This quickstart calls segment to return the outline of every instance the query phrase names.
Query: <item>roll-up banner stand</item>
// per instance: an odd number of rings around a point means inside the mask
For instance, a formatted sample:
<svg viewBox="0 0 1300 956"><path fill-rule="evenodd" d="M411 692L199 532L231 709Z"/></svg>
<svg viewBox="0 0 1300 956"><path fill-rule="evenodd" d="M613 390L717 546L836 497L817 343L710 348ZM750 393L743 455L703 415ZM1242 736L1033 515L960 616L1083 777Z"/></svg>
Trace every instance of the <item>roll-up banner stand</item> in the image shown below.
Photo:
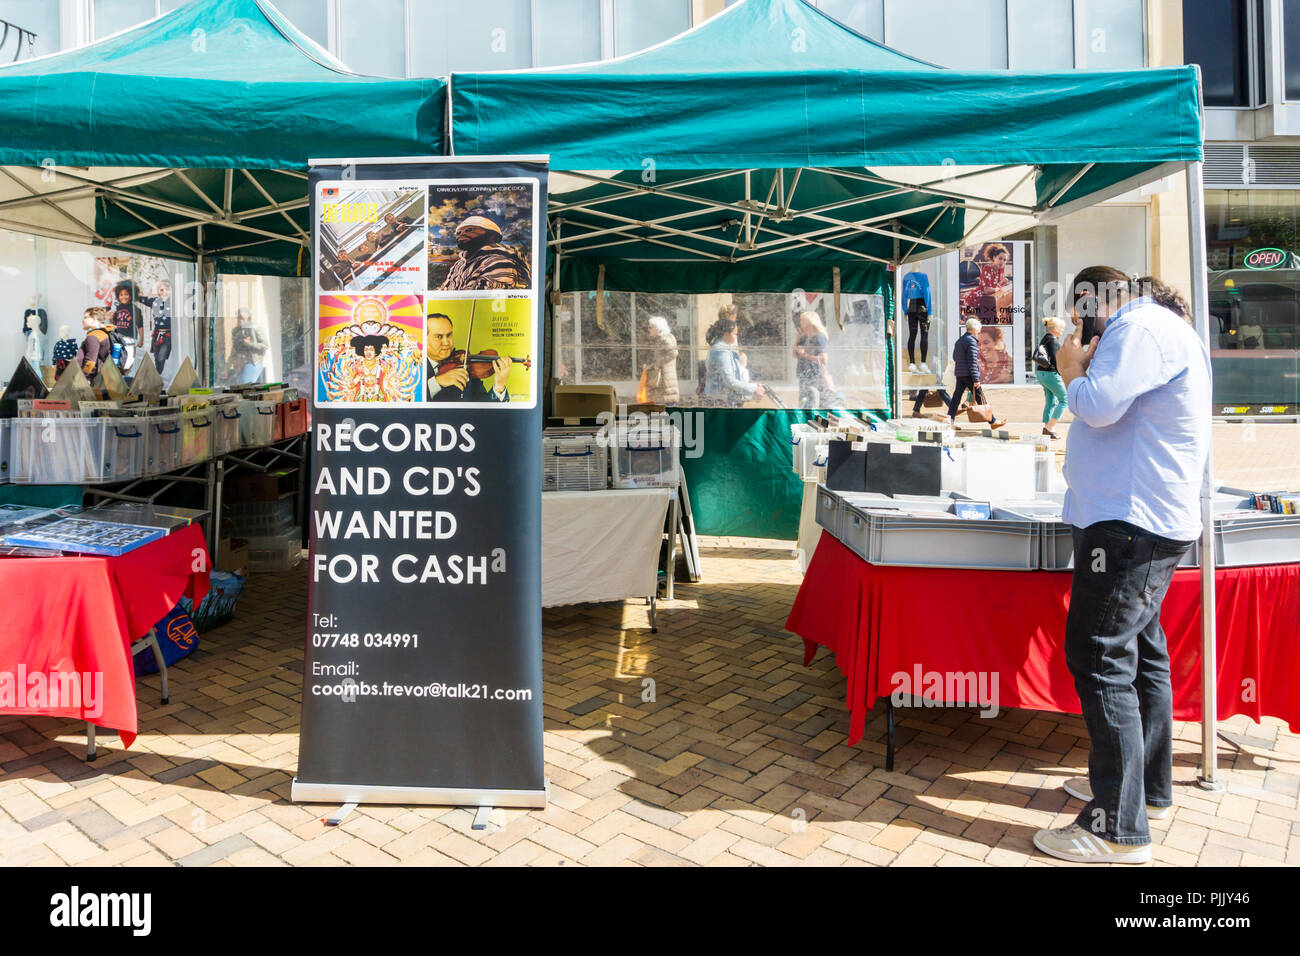
<svg viewBox="0 0 1300 956"><path fill-rule="evenodd" d="M299 768L291 789L293 801L543 807L546 799L543 754L540 562L541 459L540 342L547 167L545 157L420 158L313 161L310 176L315 330L309 615L304 670Z"/></svg>

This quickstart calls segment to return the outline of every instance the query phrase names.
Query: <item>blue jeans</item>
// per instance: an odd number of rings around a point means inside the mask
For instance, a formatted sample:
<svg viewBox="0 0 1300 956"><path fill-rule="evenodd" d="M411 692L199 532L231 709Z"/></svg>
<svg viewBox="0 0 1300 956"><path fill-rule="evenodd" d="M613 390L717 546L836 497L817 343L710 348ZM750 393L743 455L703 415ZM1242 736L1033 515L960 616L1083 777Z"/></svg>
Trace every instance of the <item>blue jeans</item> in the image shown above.
<svg viewBox="0 0 1300 956"><path fill-rule="evenodd" d="M1057 372L1039 369L1036 373L1037 380L1045 392L1046 400L1042 420L1045 425L1050 420L1059 420L1068 405L1066 389L1062 378Z"/></svg>
<svg viewBox="0 0 1300 956"><path fill-rule="evenodd" d="M1090 738L1089 775L1093 796L1075 822L1112 843L1141 846L1150 842L1146 805L1164 807L1172 804L1172 699L1168 650L1158 616L1175 569L1192 543L1162 538L1123 521L1105 521L1073 530L1075 562L1065 638L1066 661L1075 683Z"/></svg>

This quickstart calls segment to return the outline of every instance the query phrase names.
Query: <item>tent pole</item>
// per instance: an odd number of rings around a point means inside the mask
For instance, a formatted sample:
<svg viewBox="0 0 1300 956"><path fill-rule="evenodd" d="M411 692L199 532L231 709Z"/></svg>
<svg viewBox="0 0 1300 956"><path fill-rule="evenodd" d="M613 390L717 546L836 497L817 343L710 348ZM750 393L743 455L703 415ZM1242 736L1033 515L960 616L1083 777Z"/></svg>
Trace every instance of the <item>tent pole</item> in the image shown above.
<svg viewBox="0 0 1300 956"><path fill-rule="evenodd" d="M1217 779L1217 659L1216 636L1215 551L1212 498L1213 494L1213 447L1211 426L1211 441L1207 453L1201 496L1201 510L1203 529L1201 541L1202 681L1202 758L1198 786L1208 790L1223 790L1223 783ZM1192 306L1196 325L1207 351L1210 347L1210 326L1208 306L1208 269L1205 227L1203 174L1202 161L1187 162L1189 237L1191 265ZM1212 407L1202 412L1212 416Z"/></svg>

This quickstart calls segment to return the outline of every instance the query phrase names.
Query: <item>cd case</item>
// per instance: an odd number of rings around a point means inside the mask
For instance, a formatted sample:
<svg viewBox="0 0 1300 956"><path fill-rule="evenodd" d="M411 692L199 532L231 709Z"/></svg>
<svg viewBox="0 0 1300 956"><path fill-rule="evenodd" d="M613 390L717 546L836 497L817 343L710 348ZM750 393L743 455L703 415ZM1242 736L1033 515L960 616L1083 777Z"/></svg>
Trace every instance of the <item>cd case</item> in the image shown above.
<svg viewBox="0 0 1300 956"><path fill-rule="evenodd" d="M118 556L166 536L167 532L160 528L90 520L83 518L69 518L30 530L21 530L5 536L5 544L11 546L53 549L67 552L108 556Z"/></svg>
<svg viewBox="0 0 1300 956"><path fill-rule="evenodd" d="M82 517L90 520L163 529L168 532L187 526L206 517L210 513L204 510L183 508L169 505L155 505L133 502L121 502L97 505L83 512Z"/></svg>

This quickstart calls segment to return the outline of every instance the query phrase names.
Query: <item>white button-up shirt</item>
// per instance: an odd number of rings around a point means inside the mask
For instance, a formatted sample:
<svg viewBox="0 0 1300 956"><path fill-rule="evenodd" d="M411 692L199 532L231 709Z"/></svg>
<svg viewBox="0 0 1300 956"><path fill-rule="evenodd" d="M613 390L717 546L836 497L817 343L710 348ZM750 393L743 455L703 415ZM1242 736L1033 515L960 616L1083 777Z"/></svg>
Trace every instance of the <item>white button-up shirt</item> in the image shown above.
<svg viewBox="0 0 1300 956"><path fill-rule="evenodd" d="M1064 472L1068 484L1062 520L1080 528L1105 520L1123 520L1160 536L1189 542L1201 535L1200 493L1211 434L1211 373L1208 352L1191 326L1178 316L1145 297L1127 303L1108 320L1086 375L1071 382L1067 390L1068 402L1075 419L1069 430Z"/></svg>

